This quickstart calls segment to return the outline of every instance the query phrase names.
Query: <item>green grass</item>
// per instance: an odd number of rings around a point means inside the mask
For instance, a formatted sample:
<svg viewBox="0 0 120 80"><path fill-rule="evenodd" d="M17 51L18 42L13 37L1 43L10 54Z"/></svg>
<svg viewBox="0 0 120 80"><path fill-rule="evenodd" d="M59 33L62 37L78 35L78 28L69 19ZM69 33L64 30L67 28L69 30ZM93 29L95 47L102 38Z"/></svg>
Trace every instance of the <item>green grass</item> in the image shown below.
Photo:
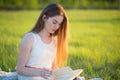
<svg viewBox="0 0 120 80"><path fill-rule="evenodd" d="M120 78L120 12L116 10L67 10L67 14L70 22L70 29L69 48L69 52L68 63L66 63L74 69L82 68L85 71L80 75L85 76L86 80L90 78L99 77L103 78L103 80L119 80ZM26 32L28 32L34 25L40 13L40 11L0 11L0 65L1 69L7 71L12 70L10 71L15 71L15 64L16 66L18 52L20 41Z"/></svg>

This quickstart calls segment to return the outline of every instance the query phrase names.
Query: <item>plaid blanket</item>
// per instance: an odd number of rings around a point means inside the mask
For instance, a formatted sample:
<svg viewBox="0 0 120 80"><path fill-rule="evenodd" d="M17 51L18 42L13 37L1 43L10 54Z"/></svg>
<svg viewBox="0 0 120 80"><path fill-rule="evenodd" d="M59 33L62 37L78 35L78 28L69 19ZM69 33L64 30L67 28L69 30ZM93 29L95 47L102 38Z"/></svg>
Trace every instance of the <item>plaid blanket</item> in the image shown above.
<svg viewBox="0 0 120 80"><path fill-rule="evenodd" d="M10 72L0 71L0 80L18 80L17 73L15 72Z"/></svg>

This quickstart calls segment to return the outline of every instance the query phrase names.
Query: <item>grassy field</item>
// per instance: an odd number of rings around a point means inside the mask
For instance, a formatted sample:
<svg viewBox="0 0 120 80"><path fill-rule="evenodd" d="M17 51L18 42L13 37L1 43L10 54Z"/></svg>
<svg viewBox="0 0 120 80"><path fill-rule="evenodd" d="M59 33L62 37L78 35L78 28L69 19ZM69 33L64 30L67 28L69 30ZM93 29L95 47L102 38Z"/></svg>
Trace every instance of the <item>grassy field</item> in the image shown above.
<svg viewBox="0 0 120 80"><path fill-rule="evenodd" d="M80 75L85 76L86 80L90 78L99 77L103 78L103 80L119 80L120 78L120 11L114 10L67 10L67 14L70 22L70 29L69 48L69 52L68 63L66 63L74 69L82 68L85 71ZM0 11L0 66L2 70L9 71L15 71L15 64L16 66L18 52L20 41L26 32L28 32L34 25L40 13L40 11Z"/></svg>

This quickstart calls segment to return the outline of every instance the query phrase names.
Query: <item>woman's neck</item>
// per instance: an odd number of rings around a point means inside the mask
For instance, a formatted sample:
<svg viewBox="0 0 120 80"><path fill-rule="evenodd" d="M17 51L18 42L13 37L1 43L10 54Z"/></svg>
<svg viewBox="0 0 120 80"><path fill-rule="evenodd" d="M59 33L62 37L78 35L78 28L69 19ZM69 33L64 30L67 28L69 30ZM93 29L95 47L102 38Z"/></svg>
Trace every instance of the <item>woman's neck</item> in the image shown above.
<svg viewBox="0 0 120 80"><path fill-rule="evenodd" d="M46 32L44 29L38 33L41 38L46 39L50 39L51 37L50 33Z"/></svg>

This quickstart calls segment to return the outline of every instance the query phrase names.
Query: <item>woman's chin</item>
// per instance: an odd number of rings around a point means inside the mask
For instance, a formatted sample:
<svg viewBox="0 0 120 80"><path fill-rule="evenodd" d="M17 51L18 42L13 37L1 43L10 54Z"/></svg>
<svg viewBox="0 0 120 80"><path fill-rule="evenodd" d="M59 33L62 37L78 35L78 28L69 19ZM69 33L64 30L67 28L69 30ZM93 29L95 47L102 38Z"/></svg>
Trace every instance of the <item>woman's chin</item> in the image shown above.
<svg viewBox="0 0 120 80"><path fill-rule="evenodd" d="M54 31L49 32L52 34L56 32Z"/></svg>

